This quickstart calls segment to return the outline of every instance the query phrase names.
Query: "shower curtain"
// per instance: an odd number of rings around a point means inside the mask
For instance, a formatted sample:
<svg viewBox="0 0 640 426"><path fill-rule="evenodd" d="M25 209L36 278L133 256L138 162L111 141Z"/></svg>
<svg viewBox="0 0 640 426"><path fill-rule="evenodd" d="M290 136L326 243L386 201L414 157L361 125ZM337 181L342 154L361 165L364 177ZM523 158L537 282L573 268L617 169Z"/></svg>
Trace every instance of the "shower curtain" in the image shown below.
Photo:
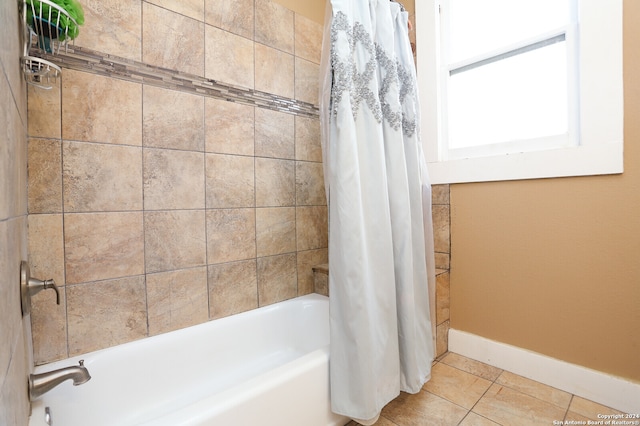
<svg viewBox="0 0 640 426"><path fill-rule="evenodd" d="M415 70L408 34L408 16L397 3L386 0L332 0L327 9L321 69L321 115L325 180L329 210L329 268L331 335L330 371L332 411L368 424L375 422L384 406L402 391L417 393L429 378L434 352L433 305L435 278L431 213L431 192L419 135L419 112Z"/></svg>

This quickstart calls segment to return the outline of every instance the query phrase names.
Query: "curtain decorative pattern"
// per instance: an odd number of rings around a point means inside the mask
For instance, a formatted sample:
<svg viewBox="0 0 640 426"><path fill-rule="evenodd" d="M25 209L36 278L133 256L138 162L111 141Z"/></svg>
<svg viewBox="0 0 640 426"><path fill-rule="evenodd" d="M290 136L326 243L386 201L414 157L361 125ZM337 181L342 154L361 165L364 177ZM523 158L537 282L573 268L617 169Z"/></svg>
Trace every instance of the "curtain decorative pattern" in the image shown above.
<svg viewBox="0 0 640 426"><path fill-rule="evenodd" d="M329 269L331 336L330 372L332 408L334 412L353 418L366 425L376 421L382 408L402 391L417 393L429 378L434 351L432 316L435 278L431 213L431 191L419 136L419 112L415 68L408 35L408 17L398 4L383 0L331 0L331 13L327 15L321 69L321 114L325 179L329 209Z"/></svg>
<svg viewBox="0 0 640 426"><path fill-rule="evenodd" d="M331 44L336 43L340 35L344 34L347 39L351 49L348 61L335 51L331 51L331 63L333 71L333 81L332 96L334 105L333 113L337 114L337 106L346 92L351 97L352 111L355 120L360 104L364 100L379 124L384 117L395 131L401 127L410 138L416 130L416 119L406 119L401 110L394 110L386 98L392 84L400 82L400 104L404 103L407 95L415 91L413 75L397 60L390 58L382 47L374 43L362 24L356 22L352 28L346 15L339 11L335 16L331 28ZM359 73L355 58L356 43L361 44L370 56L370 60L366 62L363 73ZM376 67L382 67L386 73L380 87L379 94L375 94L370 88L370 84L375 75Z"/></svg>

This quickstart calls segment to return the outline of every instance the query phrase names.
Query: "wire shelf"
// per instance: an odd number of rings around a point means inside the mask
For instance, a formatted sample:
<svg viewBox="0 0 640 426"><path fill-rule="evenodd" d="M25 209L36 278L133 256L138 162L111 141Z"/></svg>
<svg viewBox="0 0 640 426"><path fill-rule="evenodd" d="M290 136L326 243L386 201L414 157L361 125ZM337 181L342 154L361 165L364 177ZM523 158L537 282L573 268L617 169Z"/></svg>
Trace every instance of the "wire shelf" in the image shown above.
<svg viewBox="0 0 640 426"><path fill-rule="evenodd" d="M22 17L25 30L23 55L21 59L22 67L27 83L49 90L57 82L62 70L54 64L36 56L40 54L56 55L62 51L67 52L68 44L73 44L73 40L77 35L78 24L63 7L49 0L23 0Z"/></svg>
<svg viewBox="0 0 640 426"><path fill-rule="evenodd" d="M23 71L26 82L42 89L51 89L56 83L61 74L61 69L56 65L44 59L31 56L23 56L21 59Z"/></svg>

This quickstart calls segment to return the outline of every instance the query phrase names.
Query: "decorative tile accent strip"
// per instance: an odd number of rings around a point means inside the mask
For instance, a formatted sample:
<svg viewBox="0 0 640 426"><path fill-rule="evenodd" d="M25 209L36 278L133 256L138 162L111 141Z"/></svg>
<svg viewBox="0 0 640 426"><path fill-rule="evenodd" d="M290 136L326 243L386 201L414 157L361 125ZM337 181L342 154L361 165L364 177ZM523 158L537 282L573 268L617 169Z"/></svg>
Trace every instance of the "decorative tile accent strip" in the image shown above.
<svg viewBox="0 0 640 426"><path fill-rule="evenodd" d="M55 55L32 51L30 54L47 60L61 67L125 80L224 100L291 114L315 118L319 117L319 107L313 104L264 92L232 85L198 76L148 64L100 52L77 46L71 46L65 51L61 51Z"/></svg>

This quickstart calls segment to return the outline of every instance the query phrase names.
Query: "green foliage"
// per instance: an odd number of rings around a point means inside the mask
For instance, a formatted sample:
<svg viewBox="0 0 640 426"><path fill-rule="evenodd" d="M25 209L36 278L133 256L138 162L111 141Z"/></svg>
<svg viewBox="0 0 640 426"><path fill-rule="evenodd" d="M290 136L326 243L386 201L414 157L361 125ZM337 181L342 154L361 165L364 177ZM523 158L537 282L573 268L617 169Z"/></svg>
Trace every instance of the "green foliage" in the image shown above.
<svg viewBox="0 0 640 426"><path fill-rule="evenodd" d="M51 0L51 2L57 4L63 9L76 21L77 25L64 14L60 14L58 10L38 0L27 0L27 20L30 25L37 33L40 25L50 25L55 28L56 23L58 23L58 29L51 32L51 34L38 34L41 36L52 38L56 38L63 42L66 38L73 39L77 37L79 33L79 25L84 24L84 14L81 4L76 0ZM42 22L34 22L34 10L36 17L41 16ZM68 31L65 38L65 30Z"/></svg>

